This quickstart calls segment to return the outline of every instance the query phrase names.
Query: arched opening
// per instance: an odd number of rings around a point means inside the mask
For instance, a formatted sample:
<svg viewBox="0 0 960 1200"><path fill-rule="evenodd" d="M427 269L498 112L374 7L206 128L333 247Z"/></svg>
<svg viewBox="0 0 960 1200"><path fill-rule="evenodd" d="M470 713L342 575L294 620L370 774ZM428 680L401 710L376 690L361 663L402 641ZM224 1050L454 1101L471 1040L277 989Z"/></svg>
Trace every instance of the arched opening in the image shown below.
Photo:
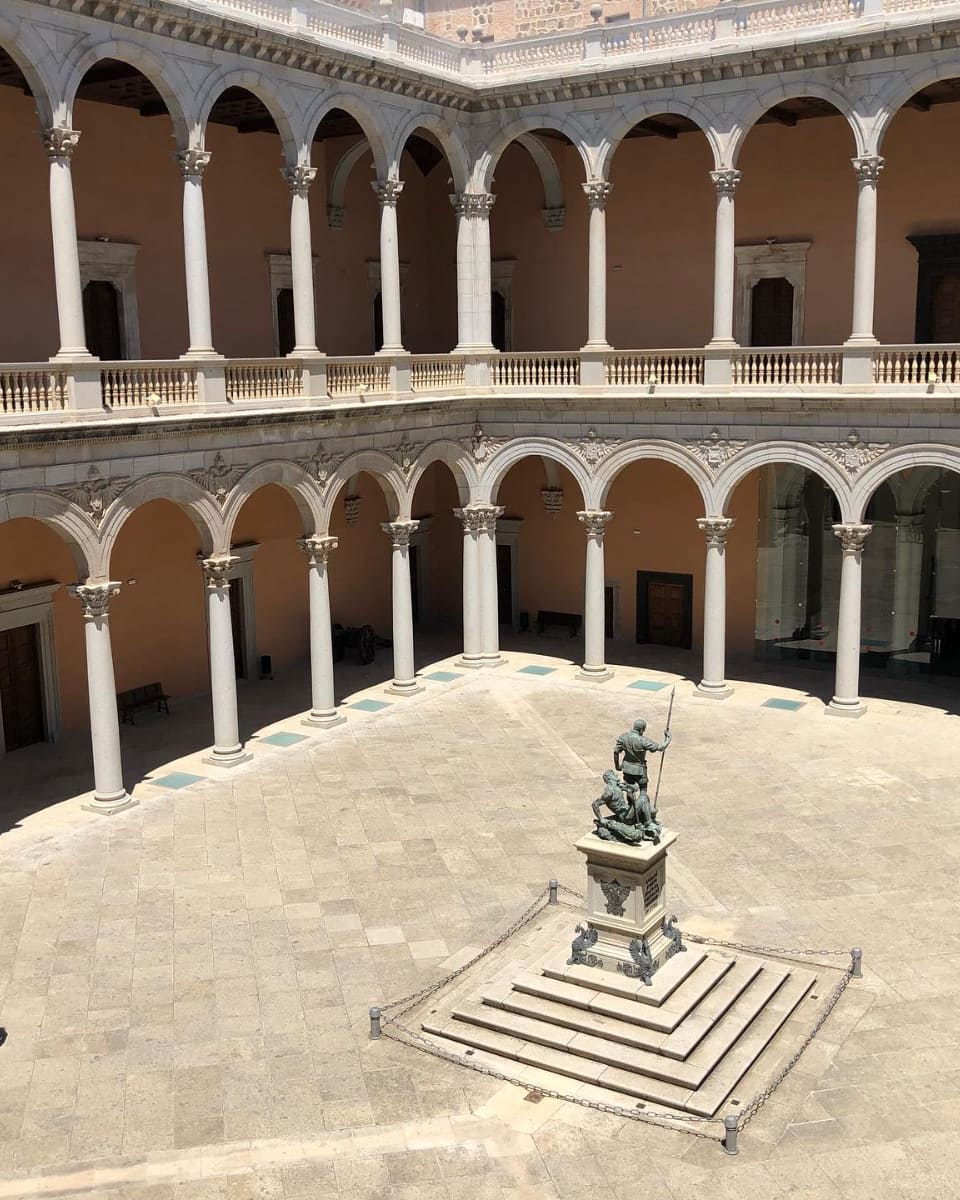
<svg viewBox="0 0 960 1200"><path fill-rule="evenodd" d="M410 541L410 563L414 621L418 654L421 660L434 660L455 652L459 645L462 620L462 527L452 511L460 505L455 475L443 461L435 461L424 472L417 484L412 503L412 517L420 523L418 531Z"/></svg>
<svg viewBox="0 0 960 1200"><path fill-rule="evenodd" d="M831 103L818 97L801 95L779 101L764 112L747 134L736 164L742 176L736 191L736 272L734 302L734 336L741 346L838 345L850 335L854 268L854 237L857 191L849 160L857 151L850 123ZM809 187L813 173L817 180L816 190Z"/></svg>
<svg viewBox="0 0 960 1200"><path fill-rule="evenodd" d="M884 167L878 185L877 335L880 341L888 344L921 343L960 343L960 225L954 201L958 184L958 169L951 155L943 155L942 147L953 143L960 128L960 78L947 78L923 88L907 101L893 118L883 140Z"/></svg>
<svg viewBox="0 0 960 1200"><path fill-rule="evenodd" d="M613 187L607 202L607 266L608 340L613 346L633 348L703 346L711 337L715 202L709 175L714 158L702 130L683 114L667 112L638 121L625 135L613 155L609 176Z"/></svg>
<svg viewBox="0 0 960 1200"><path fill-rule="evenodd" d="M12 57L0 47L0 143L8 179L16 179L16 186L5 187L0 208L0 360L10 362L43 361L56 352L58 341L57 313L48 200L48 171L42 143L37 135L37 110L27 78Z"/></svg>

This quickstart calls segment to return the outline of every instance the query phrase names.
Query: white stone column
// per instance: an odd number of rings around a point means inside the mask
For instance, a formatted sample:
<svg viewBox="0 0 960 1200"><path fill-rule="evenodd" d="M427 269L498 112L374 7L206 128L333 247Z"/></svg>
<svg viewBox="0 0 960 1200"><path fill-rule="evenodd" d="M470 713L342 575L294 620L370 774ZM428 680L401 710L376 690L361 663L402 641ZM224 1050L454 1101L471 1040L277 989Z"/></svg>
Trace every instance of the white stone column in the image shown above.
<svg viewBox="0 0 960 1200"><path fill-rule="evenodd" d="M71 586L68 593L81 601L85 627L85 641L91 741L94 771L94 791L92 799L81 806L89 811L112 813L128 808L138 803L125 790L123 778L115 679L108 616L109 600L119 592L120 584L115 582Z"/></svg>
<svg viewBox="0 0 960 1200"><path fill-rule="evenodd" d="M397 204L404 185L402 181L395 179L375 180L371 185L376 193L380 207L380 269L383 336L383 345L380 352L386 354L403 353L401 311L399 245L398 241Z"/></svg>
<svg viewBox="0 0 960 1200"><path fill-rule="evenodd" d="M881 156L870 155L851 159L857 178L858 186L855 246L852 330L848 343L875 344L874 315L877 224L877 181L885 161Z"/></svg>
<svg viewBox="0 0 960 1200"><path fill-rule="evenodd" d="M245 751L240 741L237 702L236 675L230 595L230 573L239 560L231 555L200 560L206 586L210 669L214 730L214 748L203 760L214 765L231 767L249 760L252 756Z"/></svg>
<svg viewBox="0 0 960 1200"><path fill-rule="evenodd" d="M716 210L713 337L710 345L719 346L734 346L733 325L735 281L735 211L734 198L736 187L741 177L741 171L730 168L709 172L716 190L717 201Z"/></svg>
<svg viewBox="0 0 960 1200"><path fill-rule="evenodd" d="M485 519L482 510L475 507L454 508L454 515L461 521L463 528L463 555L462 578L463 613L463 655L458 661L459 666L474 668L483 666L481 631L481 588L480 539Z"/></svg>
<svg viewBox="0 0 960 1200"><path fill-rule="evenodd" d="M294 311L295 345L291 354L298 356L317 354L314 280L309 195L309 189L317 174L317 169L306 164L282 167L281 172L291 191L290 248Z"/></svg>
<svg viewBox="0 0 960 1200"><path fill-rule="evenodd" d="M491 301L492 287L492 265L490 227L490 214L497 197L490 193L478 193L466 197L469 203L469 215L473 233L474 314L473 331L476 347L483 352L493 350Z"/></svg>
<svg viewBox="0 0 960 1200"><path fill-rule="evenodd" d="M327 728L343 723L347 719L337 711L334 682L333 646L327 568L330 553L338 547L338 538L329 536L313 536L298 540L298 544L307 556L309 567L309 607L311 674L311 711L302 724Z"/></svg>
<svg viewBox="0 0 960 1200"><path fill-rule="evenodd" d="M496 521L505 511L503 507L495 505L476 505L476 511L481 514L482 527L479 534L481 593L480 608L481 650L484 667L498 667L504 663L499 646L499 607L496 529Z"/></svg>
<svg viewBox="0 0 960 1200"><path fill-rule="evenodd" d="M592 179L582 185L589 204L588 308L588 339L585 348L608 349L606 333L607 268L605 206L613 187L613 183L600 179Z"/></svg>
<svg viewBox="0 0 960 1200"><path fill-rule="evenodd" d="M423 691L423 687L416 678L415 669L411 582L409 551L410 538L419 529L419 521L406 519L382 523L381 528L390 536L392 551L392 600L394 679L386 690L392 695L409 696Z"/></svg>
<svg viewBox="0 0 960 1200"><path fill-rule="evenodd" d="M209 357L215 354L212 338L209 280L202 178L211 157L211 152L201 148L190 148L177 152L174 156L180 168L184 184L182 205L186 288L189 335L189 347L185 357Z"/></svg>
<svg viewBox="0 0 960 1200"><path fill-rule="evenodd" d="M842 558L837 636L835 693L826 711L834 715L860 716L867 710L858 695L861 648L861 586L862 554L864 543L873 526L865 524L835 524L832 529L841 542Z"/></svg>
<svg viewBox="0 0 960 1200"><path fill-rule="evenodd" d="M468 209L468 197L460 192L449 196L456 215L457 236L456 241L457 310L458 318L458 340L456 349L462 351L472 349L475 343L474 329L474 246L473 231Z"/></svg>
<svg viewBox="0 0 960 1200"><path fill-rule="evenodd" d="M71 161L81 133L63 125L42 130L42 137L50 164L49 189L52 242L60 340L58 358L91 358L86 344Z"/></svg>
<svg viewBox="0 0 960 1200"><path fill-rule="evenodd" d="M611 511L578 511L578 518L584 526L586 535L585 587L584 596L584 661L578 676L583 679L602 682L611 678L613 673L605 665L605 591L604 534L606 525L613 515Z"/></svg>
<svg viewBox="0 0 960 1200"><path fill-rule="evenodd" d="M726 616L725 548L727 536L736 519L723 517L697 518L697 524L707 537L704 595L703 676L698 688L700 692L714 698L725 698L733 693L725 680L725 638Z"/></svg>

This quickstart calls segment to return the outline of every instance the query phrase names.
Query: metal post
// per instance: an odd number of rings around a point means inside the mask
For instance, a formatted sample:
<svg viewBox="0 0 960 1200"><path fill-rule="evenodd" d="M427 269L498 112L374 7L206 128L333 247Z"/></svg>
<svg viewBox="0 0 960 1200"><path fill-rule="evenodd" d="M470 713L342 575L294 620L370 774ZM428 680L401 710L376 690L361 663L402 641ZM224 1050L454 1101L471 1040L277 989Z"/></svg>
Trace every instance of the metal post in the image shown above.
<svg viewBox="0 0 960 1200"><path fill-rule="evenodd" d="M381 1010L377 1007L371 1007L369 1011L370 1025L370 1031L369 1036L371 1040L378 1040L381 1036Z"/></svg>
<svg viewBox="0 0 960 1200"><path fill-rule="evenodd" d="M854 978L862 978L862 949L858 947L851 948L851 976Z"/></svg>
<svg viewBox="0 0 960 1200"><path fill-rule="evenodd" d="M554 906L558 904L558 889L559 885L557 879L551 879L549 882L549 904Z"/></svg>
<svg viewBox="0 0 960 1200"><path fill-rule="evenodd" d="M738 1117L734 1114L728 1114L723 1119L725 1131L722 1145L725 1152L731 1155L736 1155L738 1152Z"/></svg>

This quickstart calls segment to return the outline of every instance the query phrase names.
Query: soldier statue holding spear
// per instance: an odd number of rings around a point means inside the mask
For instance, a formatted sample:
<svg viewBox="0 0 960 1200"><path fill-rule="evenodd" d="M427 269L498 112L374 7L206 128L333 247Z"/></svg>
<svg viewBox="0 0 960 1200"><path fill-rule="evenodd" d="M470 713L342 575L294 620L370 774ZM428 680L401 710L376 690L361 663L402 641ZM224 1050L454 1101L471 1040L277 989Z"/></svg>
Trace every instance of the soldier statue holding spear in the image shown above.
<svg viewBox="0 0 960 1200"><path fill-rule="evenodd" d="M663 759L661 761L654 801L651 805L648 793L648 775L647 754L666 751L671 741L670 724L673 702L672 692L663 742L654 741L645 735L646 721L642 719L635 720L633 727L618 738L614 750L614 771L604 773L605 792L593 805L596 822L596 835L604 839L636 844L644 840L659 843L660 827L657 821L657 803ZM613 818L600 815L603 805L610 809ZM615 774L622 770L622 784Z"/></svg>

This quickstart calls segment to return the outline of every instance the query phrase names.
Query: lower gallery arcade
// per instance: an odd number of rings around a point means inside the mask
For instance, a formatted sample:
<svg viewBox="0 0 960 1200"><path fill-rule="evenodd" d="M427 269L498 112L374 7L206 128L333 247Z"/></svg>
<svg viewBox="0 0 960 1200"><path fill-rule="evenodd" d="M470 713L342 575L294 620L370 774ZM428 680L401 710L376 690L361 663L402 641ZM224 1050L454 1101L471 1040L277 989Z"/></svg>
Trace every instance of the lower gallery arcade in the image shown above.
<svg viewBox="0 0 960 1200"><path fill-rule="evenodd" d="M89 553L64 517L36 501L31 517L5 499L7 519L0 523L0 704L5 752L90 727L98 807L126 804L116 695L159 680L176 717L176 700L209 693L212 729L197 728L195 750L211 744L210 761L228 765L246 759L239 732L237 679L257 682L263 654L277 674L310 663L301 707L318 728L340 721L331 624L372 627L391 644L394 695L417 692L418 640L445 635L443 655L461 650L463 666L496 666L511 645L578 660L584 680L606 680L608 663L679 663L707 695L728 695L727 657L765 659L767 678L776 678L776 663L819 665L836 674L829 711L860 713L859 673L960 675L960 481L952 471L931 464L895 470L872 488L856 521L823 476L796 461L771 462L742 473L719 516L709 516L697 480L673 463L650 457L623 463L600 490L588 495L568 464L536 452L514 460L487 493L442 460L407 473L408 493L401 496L403 476L363 461L327 487L327 524L318 522L290 481L235 483L228 551L204 532L196 505L143 491L119 520L109 510L101 529L112 528L108 559L95 571ZM665 659L657 645L695 654Z"/></svg>

